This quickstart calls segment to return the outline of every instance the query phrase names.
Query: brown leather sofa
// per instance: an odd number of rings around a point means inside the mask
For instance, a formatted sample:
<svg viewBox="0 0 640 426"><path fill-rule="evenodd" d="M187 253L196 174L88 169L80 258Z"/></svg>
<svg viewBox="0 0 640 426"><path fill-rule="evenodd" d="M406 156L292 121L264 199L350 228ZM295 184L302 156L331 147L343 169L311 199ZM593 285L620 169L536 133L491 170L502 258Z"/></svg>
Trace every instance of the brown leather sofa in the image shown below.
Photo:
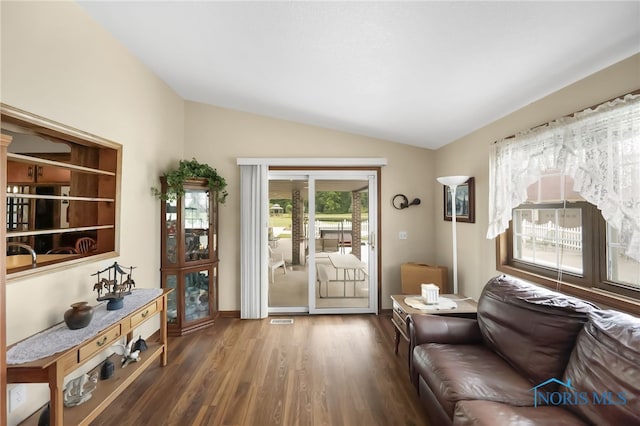
<svg viewBox="0 0 640 426"><path fill-rule="evenodd" d="M410 373L433 426L447 425L640 425L640 319L616 311L602 310L588 302L552 291L506 276L492 278L487 284L478 302L477 320L442 316L411 315L408 326L411 340Z"/></svg>

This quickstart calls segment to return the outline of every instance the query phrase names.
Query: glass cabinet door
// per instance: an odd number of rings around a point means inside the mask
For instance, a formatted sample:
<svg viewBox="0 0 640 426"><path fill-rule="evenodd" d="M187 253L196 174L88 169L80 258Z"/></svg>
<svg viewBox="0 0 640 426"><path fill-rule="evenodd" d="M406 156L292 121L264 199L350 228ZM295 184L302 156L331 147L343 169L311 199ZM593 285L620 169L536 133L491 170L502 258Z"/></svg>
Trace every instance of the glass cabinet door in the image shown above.
<svg viewBox="0 0 640 426"><path fill-rule="evenodd" d="M185 322L196 321L205 318L211 317L210 304L210 279L209 268L189 272L185 274L184 296L185 304Z"/></svg>
<svg viewBox="0 0 640 426"><path fill-rule="evenodd" d="M209 236L210 228L209 224L210 216L210 199L208 190L192 189L187 189L183 197L184 201L183 219L184 233L185 262L189 262L210 259L209 244Z"/></svg>
<svg viewBox="0 0 640 426"><path fill-rule="evenodd" d="M177 298L178 276L175 274L167 274L164 280L165 284L164 288L171 289L175 290L168 294L167 301L167 322L170 324L178 324L179 320L178 316L179 312L179 306Z"/></svg>
<svg viewBox="0 0 640 426"><path fill-rule="evenodd" d="M177 245L177 205L177 200L166 201L165 233L166 237L165 246L166 253L165 254L165 259L168 264L174 264L178 262Z"/></svg>

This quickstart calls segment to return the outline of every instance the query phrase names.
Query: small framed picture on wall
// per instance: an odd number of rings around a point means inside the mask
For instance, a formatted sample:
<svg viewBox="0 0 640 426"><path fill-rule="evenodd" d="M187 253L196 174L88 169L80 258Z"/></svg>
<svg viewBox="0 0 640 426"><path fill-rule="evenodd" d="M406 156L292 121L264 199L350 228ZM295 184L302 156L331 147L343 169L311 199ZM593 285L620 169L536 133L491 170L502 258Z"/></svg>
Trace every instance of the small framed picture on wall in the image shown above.
<svg viewBox="0 0 640 426"><path fill-rule="evenodd" d="M455 203L456 209L456 222L462 222L475 223L475 198L474 177L470 177L464 184L457 186ZM448 221L452 221L451 202L451 193L448 186L444 186L443 189L444 195L443 199L444 209L444 220Z"/></svg>

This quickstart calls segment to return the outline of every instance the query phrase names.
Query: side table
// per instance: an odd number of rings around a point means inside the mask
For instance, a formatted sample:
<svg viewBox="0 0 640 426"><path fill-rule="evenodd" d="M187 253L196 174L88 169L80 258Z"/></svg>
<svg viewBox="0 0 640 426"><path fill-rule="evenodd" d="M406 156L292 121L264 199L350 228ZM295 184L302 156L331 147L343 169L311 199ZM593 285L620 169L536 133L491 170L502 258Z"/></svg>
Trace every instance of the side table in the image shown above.
<svg viewBox="0 0 640 426"><path fill-rule="evenodd" d="M410 297L421 297L418 295L412 295L403 294L399 295L391 295L393 305L392 322L395 328L395 344L394 351L397 355L401 335L405 341L409 342L409 337L407 327L407 318L409 314L416 314L439 315L475 318L477 313L477 302L464 296L453 294L443 294L439 297L446 298L455 301L457 305L455 309L416 309L411 307L405 303L405 298Z"/></svg>

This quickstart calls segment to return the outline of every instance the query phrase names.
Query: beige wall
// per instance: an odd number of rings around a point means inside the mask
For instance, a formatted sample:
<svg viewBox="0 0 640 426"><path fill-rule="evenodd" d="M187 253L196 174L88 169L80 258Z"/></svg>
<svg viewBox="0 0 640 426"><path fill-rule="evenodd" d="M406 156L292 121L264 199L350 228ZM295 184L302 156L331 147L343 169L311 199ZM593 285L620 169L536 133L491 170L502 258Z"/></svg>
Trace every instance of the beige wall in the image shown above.
<svg viewBox="0 0 640 426"><path fill-rule="evenodd" d="M10 344L61 321L63 314L72 302L83 300L95 300L89 275L116 260L125 265L136 265L135 278L139 287L158 287L160 282L159 267L159 202L151 196L149 188L158 182L158 177L168 163L182 156L184 102L99 26L95 24L77 4L70 2L2 2L1 102L123 144L120 252L120 258L86 264L51 274L9 282L7 286L7 339ZM27 385L28 403L9 415L9 424L15 424L48 400L47 388L40 385Z"/></svg>
<svg viewBox="0 0 640 426"><path fill-rule="evenodd" d="M436 151L436 175L466 175L475 176L476 184L476 224L459 223L457 227L458 241L458 270L461 293L477 298L488 279L498 274L495 265L495 240L486 240L488 218L488 159L489 145L494 141L518 132L600 103L609 99L640 88L640 53L562 89L456 141ZM441 205L435 205L435 230L437 251L436 259L439 264L452 265L452 249L451 225L441 219ZM441 192L441 185L433 183Z"/></svg>
<svg viewBox="0 0 640 426"><path fill-rule="evenodd" d="M215 167L228 180L230 197L220 211L220 245L221 253L219 297L221 310L239 310L240 303L239 190L239 168L236 164L237 157L386 157L389 165L382 167L382 193L381 197L382 213L382 263L381 267L383 308L390 308L390 294L400 291L399 264L408 261L434 262L435 250L429 242L433 240L434 200L440 200L438 191L431 183L435 178L432 151L414 147L251 114L191 102L187 102L185 108L185 158L194 157ZM396 193L403 193L411 198L420 197L423 204L399 211L392 208L391 199ZM398 240L398 231L408 231L408 240Z"/></svg>

